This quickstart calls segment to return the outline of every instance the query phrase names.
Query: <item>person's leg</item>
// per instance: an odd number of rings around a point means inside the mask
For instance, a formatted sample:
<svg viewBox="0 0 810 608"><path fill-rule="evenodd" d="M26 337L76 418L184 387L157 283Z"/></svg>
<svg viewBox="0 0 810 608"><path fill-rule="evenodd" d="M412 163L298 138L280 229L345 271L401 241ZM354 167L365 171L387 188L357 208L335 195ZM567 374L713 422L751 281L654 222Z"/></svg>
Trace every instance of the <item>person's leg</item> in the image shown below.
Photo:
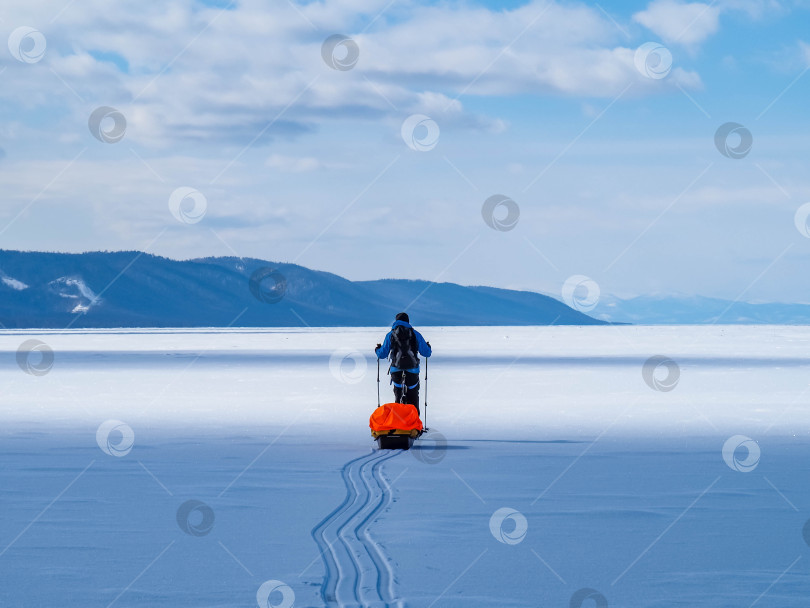
<svg viewBox="0 0 810 608"><path fill-rule="evenodd" d="M398 403L403 403L402 399L406 391L404 372L396 372L392 373L394 397L394 401ZM397 386L398 383L401 386Z"/></svg>
<svg viewBox="0 0 810 608"><path fill-rule="evenodd" d="M419 374L406 373L406 380L408 387L406 397L406 402L415 406L417 410L417 413L421 415L419 404Z"/></svg>

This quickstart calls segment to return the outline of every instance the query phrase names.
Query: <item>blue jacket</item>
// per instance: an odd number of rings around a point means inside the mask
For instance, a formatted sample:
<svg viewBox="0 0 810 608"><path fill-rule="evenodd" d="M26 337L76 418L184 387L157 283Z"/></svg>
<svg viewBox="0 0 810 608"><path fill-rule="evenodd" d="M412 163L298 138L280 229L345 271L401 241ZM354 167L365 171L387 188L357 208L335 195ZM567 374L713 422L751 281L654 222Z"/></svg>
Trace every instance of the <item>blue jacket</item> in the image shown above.
<svg viewBox="0 0 810 608"><path fill-rule="evenodd" d="M380 347L374 351L378 359L384 359L389 356L391 345L391 332L389 331ZM424 357L430 357L432 353L432 349L426 342L421 334L414 329L414 332L418 345L418 353ZM392 326L392 330L399 326L403 326L413 328L409 323L402 321L395 321ZM404 370L411 373L419 373L419 365L415 368ZM402 370L392 365L389 371L393 372L402 371Z"/></svg>

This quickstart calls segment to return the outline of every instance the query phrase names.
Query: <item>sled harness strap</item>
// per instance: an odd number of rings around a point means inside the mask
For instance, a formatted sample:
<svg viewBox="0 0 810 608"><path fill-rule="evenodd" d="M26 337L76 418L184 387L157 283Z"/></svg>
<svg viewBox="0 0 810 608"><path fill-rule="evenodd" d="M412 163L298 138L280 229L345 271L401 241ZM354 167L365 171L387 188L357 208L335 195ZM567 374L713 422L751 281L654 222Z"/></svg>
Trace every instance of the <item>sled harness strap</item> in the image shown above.
<svg viewBox="0 0 810 608"><path fill-rule="evenodd" d="M416 384L410 385L404 385L409 389L413 389L420 385L418 380ZM403 388L403 384L398 384L400 383L393 382L393 378L391 382L395 387L399 388Z"/></svg>

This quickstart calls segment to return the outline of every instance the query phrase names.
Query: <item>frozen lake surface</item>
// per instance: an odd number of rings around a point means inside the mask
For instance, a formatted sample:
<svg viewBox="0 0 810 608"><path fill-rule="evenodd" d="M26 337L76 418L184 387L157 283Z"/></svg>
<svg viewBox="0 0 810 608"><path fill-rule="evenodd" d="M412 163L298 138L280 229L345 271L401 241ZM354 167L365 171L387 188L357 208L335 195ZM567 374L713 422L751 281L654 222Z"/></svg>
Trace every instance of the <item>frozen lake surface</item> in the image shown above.
<svg viewBox="0 0 810 608"><path fill-rule="evenodd" d="M374 348L385 329L1 332L2 430L0 436L0 606L293 606L525 607L548 606L806 606L810 590L810 485L806 481L810 468L810 327L676 327L419 328L434 347L428 379L428 434L409 452L377 452L369 436L368 417L377 402ZM391 395L383 367L382 401Z"/></svg>

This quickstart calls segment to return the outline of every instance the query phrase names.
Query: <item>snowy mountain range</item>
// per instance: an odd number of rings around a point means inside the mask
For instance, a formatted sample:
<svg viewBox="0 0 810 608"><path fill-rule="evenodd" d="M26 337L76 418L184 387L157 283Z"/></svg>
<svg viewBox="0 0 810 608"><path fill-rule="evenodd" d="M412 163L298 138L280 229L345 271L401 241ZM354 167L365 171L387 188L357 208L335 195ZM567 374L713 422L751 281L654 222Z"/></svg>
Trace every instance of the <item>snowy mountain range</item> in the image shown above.
<svg viewBox="0 0 810 608"><path fill-rule="evenodd" d="M415 325L486 325L605 324L571 308L553 298L536 293L483 287L466 287L455 284L405 280L350 281L336 275L295 265L232 257L207 258L179 261L140 252L97 252L78 254L8 251L0 249L0 323L7 328L179 327L368 326L389 326L397 312L408 310Z"/></svg>
<svg viewBox="0 0 810 608"><path fill-rule="evenodd" d="M177 327L388 326L396 313L407 308L416 325L587 325L611 323L657 324L810 324L810 305L736 302L707 297L657 294L624 300L603 294L596 307L587 314L571 308L553 297L533 292L422 281L387 279L371 281L350 281L339 276L294 265L246 258L222 257L179 261L135 251L72 254L0 250L0 323L7 328Z"/></svg>

